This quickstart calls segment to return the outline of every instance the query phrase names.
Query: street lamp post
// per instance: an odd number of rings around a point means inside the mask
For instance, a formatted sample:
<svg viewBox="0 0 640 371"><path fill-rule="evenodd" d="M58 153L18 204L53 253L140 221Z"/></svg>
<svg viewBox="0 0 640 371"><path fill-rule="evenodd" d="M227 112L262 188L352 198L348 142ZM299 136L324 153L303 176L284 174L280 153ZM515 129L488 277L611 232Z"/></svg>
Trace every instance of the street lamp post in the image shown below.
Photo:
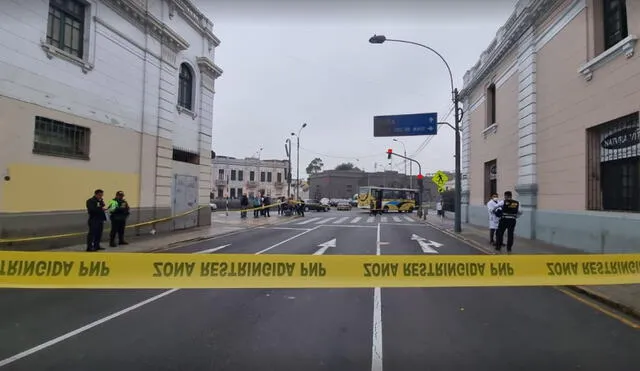
<svg viewBox="0 0 640 371"><path fill-rule="evenodd" d="M291 195L291 139L287 138L285 142L285 149L288 160L288 167L286 176L286 180L288 185L287 192L287 200Z"/></svg>
<svg viewBox="0 0 640 371"><path fill-rule="evenodd" d="M403 147L404 156L407 157L406 147L404 142L399 140L396 138L394 138L393 141L401 143ZM405 158L404 163L404 172L406 178L407 172L407 161ZM410 182L410 186L408 187L412 188L412 176L410 176L409 178ZM410 161L410 174L412 175L412 164Z"/></svg>
<svg viewBox="0 0 640 371"><path fill-rule="evenodd" d="M299 199L300 177L300 162L299 164L300 158L299 159L300 151L300 136L302 129L304 129L307 125L307 123L303 123L298 132L296 136L296 134L292 132L291 135L297 137L297 172L296 193L296 199Z"/></svg>
<svg viewBox="0 0 640 371"><path fill-rule="evenodd" d="M450 79L452 98L454 104L455 116L455 124L453 128L455 135L455 213L454 230L457 234L461 232L461 153L460 125L464 111L460 107L459 92L454 86L453 78L451 69L448 63L443 56L434 49L426 45L411 41L395 39L389 39L382 35L374 35L368 41L373 44L381 44L386 41L410 44L422 47L436 54L444 63L448 71Z"/></svg>

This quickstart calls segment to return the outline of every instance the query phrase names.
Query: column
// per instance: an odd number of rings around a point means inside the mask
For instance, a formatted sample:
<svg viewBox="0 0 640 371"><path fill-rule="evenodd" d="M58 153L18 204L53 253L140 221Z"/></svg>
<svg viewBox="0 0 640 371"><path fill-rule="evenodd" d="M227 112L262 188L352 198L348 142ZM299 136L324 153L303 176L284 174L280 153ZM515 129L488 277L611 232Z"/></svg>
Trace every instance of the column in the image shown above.
<svg viewBox="0 0 640 371"><path fill-rule="evenodd" d="M469 221L469 201L470 197L469 180L470 149L471 145L470 112L470 104L469 99L467 96L462 103L465 111L461 125L461 173L462 177L461 182L462 185L461 190L461 200L462 222L467 224Z"/></svg>
<svg viewBox="0 0 640 371"><path fill-rule="evenodd" d="M518 67L519 83L518 108L519 112L518 131L518 181L516 186L517 198L520 202L523 215L519 220L516 233L523 237L535 239L537 199L536 152L536 57L534 28L530 27L522 36L518 45Z"/></svg>
<svg viewBox="0 0 640 371"><path fill-rule="evenodd" d="M200 157L199 174L199 192L198 202L199 206L205 206L209 205L210 199L210 193L213 187L211 183L212 165L211 161L213 108L215 79L220 76L221 72L214 64L211 60L205 57L198 57L197 61L201 76L199 90L200 88L199 136L199 153ZM207 206L199 210L198 226L211 225L211 210Z"/></svg>

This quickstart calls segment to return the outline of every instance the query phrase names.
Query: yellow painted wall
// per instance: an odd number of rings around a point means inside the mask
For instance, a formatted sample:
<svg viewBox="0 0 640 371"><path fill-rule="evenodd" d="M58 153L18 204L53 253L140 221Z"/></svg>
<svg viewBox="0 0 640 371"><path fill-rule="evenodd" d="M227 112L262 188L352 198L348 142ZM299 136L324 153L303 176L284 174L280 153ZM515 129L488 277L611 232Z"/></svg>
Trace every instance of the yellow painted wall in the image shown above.
<svg viewBox="0 0 640 371"><path fill-rule="evenodd" d="M110 199L114 197L116 191L121 190L125 192L126 198L132 207L139 207L139 186L140 178L138 174L132 173L109 172L66 167L47 166L26 164L11 164L9 167L10 181L4 181L0 183L2 199L0 203L0 212L26 212L76 210L84 210L86 200L92 196L94 190L99 188L105 191L104 199Z"/></svg>

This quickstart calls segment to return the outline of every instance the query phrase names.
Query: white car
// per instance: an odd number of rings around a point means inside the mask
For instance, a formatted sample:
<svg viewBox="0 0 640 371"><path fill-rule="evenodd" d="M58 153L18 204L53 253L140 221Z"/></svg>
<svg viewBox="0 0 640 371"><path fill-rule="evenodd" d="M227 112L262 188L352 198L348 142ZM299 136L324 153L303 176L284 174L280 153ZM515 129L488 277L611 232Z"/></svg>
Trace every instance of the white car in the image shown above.
<svg viewBox="0 0 640 371"><path fill-rule="evenodd" d="M210 207L211 211L213 211L217 210L217 205L215 203L211 202L210 203Z"/></svg>

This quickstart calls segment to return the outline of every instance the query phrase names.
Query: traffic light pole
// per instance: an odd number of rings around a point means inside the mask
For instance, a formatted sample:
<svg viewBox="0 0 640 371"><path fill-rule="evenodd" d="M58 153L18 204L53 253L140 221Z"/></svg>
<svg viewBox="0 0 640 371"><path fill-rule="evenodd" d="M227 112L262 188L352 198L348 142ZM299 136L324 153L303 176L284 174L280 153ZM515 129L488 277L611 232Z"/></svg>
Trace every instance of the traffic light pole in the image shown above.
<svg viewBox="0 0 640 371"><path fill-rule="evenodd" d="M401 155L395 153L390 149L387 151L388 157L390 160L392 155L396 156L417 164L419 173L417 177L418 179L419 196L418 205L418 213L417 211L418 218L422 218L423 214L422 205L422 201L424 190L423 177L421 169L421 164L417 160Z"/></svg>

